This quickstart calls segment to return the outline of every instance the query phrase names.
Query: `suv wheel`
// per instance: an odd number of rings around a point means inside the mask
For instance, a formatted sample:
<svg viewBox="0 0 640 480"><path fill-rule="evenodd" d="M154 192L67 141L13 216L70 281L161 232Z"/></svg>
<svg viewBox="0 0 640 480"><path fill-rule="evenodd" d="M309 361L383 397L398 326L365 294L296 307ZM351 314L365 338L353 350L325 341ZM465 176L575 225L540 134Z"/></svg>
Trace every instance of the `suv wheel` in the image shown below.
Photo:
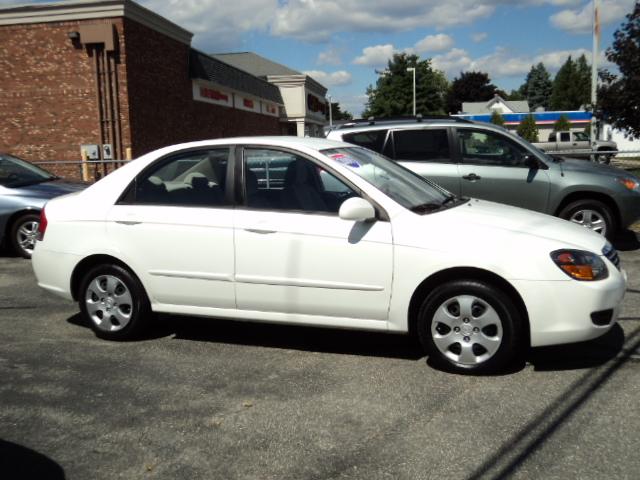
<svg viewBox="0 0 640 480"><path fill-rule="evenodd" d="M433 362L444 369L465 373L486 373L503 370L514 361L523 345L524 338L521 315L511 299L502 291L487 283L474 280L462 280L445 283L434 290L425 300L420 308L417 327L420 340Z"/></svg>
<svg viewBox="0 0 640 480"><path fill-rule="evenodd" d="M583 199L571 203L564 207L559 213L559 217L590 229L610 239L615 233L616 227L613 215L609 207L600 201L589 199Z"/></svg>

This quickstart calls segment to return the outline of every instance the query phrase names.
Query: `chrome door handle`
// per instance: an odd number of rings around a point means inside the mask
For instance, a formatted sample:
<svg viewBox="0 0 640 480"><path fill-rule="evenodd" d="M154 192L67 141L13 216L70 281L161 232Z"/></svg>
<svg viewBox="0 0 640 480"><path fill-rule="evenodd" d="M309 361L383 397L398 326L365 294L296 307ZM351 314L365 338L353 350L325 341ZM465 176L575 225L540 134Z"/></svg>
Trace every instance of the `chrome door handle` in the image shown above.
<svg viewBox="0 0 640 480"><path fill-rule="evenodd" d="M471 174L463 176L462 178L466 180L473 181L481 179L482 178L478 175L474 173L471 173Z"/></svg>
<svg viewBox="0 0 640 480"><path fill-rule="evenodd" d="M253 233L262 234L272 234L277 232L275 230L259 229L246 228L245 231Z"/></svg>
<svg viewBox="0 0 640 480"><path fill-rule="evenodd" d="M141 223L143 222L137 221L127 221L123 220L121 221L116 221L115 223L126 225L136 225Z"/></svg>

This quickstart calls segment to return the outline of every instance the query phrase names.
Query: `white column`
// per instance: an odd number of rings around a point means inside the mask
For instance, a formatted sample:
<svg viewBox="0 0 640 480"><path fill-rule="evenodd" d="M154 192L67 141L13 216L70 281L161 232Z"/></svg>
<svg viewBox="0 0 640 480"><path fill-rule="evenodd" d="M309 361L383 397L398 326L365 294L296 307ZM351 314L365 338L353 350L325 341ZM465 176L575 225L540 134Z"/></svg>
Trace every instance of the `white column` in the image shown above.
<svg viewBox="0 0 640 480"><path fill-rule="evenodd" d="M303 119L302 121L298 121L296 122L297 130L297 136L300 137L304 137L305 135L305 123Z"/></svg>

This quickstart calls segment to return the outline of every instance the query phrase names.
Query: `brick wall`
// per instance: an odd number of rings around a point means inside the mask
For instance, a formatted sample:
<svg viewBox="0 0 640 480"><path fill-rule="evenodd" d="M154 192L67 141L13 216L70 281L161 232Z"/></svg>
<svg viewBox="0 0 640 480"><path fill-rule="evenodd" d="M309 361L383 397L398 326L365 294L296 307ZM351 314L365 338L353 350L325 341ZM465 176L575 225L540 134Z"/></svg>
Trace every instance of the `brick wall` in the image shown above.
<svg viewBox="0 0 640 480"><path fill-rule="evenodd" d="M210 104L193 100L191 80L188 75L189 47L129 19L124 19L125 42L128 54L126 66L129 92L131 132L134 156L138 156L160 147L183 142L230 136L251 135L276 135L280 133L279 122L277 118Z"/></svg>
<svg viewBox="0 0 640 480"><path fill-rule="evenodd" d="M67 36L68 32L77 31L80 23L101 23L100 20L64 22L5 26L0 27L0 110L0 151L11 153L31 161L80 160L80 145L84 143L95 144L99 143L98 117L93 66L93 60L84 48L76 48ZM124 69L122 64L117 66L120 86L122 132L125 143L130 143L127 113L127 89ZM78 178L78 166L45 166L55 173L73 178ZM118 31L122 33L122 19L102 21L114 22ZM124 43L120 34L121 62L124 58Z"/></svg>

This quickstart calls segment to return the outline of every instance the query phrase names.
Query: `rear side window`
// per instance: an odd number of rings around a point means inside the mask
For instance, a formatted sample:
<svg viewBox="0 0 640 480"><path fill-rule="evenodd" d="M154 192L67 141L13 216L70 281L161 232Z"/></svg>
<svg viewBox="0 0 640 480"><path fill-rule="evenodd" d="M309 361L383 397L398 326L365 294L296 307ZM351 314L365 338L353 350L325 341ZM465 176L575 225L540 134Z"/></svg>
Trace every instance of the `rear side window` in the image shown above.
<svg viewBox="0 0 640 480"><path fill-rule="evenodd" d="M354 144L374 151L378 153L382 153L387 132L386 128L385 130L377 130L366 132L359 132L343 135L343 141Z"/></svg>
<svg viewBox="0 0 640 480"><path fill-rule="evenodd" d="M230 152L228 148L186 152L172 156L136 179L134 199L129 203L148 205L188 206L217 207L225 205L225 183L229 156Z"/></svg>
<svg viewBox="0 0 640 480"><path fill-rule="evenodd" d="M569 142L570 140L570 136L569 132L563 132L560 134L560 138L561 142Z"/></svg>
<svg viewBox="0 0 640 480"><path fill-rule="evenodd" d="M415 161L427 161L443 163L451 163L451 158L447 130L445 129L419 129L415 130L402 130L393 132L393 136L396 160Z"/></svg>

